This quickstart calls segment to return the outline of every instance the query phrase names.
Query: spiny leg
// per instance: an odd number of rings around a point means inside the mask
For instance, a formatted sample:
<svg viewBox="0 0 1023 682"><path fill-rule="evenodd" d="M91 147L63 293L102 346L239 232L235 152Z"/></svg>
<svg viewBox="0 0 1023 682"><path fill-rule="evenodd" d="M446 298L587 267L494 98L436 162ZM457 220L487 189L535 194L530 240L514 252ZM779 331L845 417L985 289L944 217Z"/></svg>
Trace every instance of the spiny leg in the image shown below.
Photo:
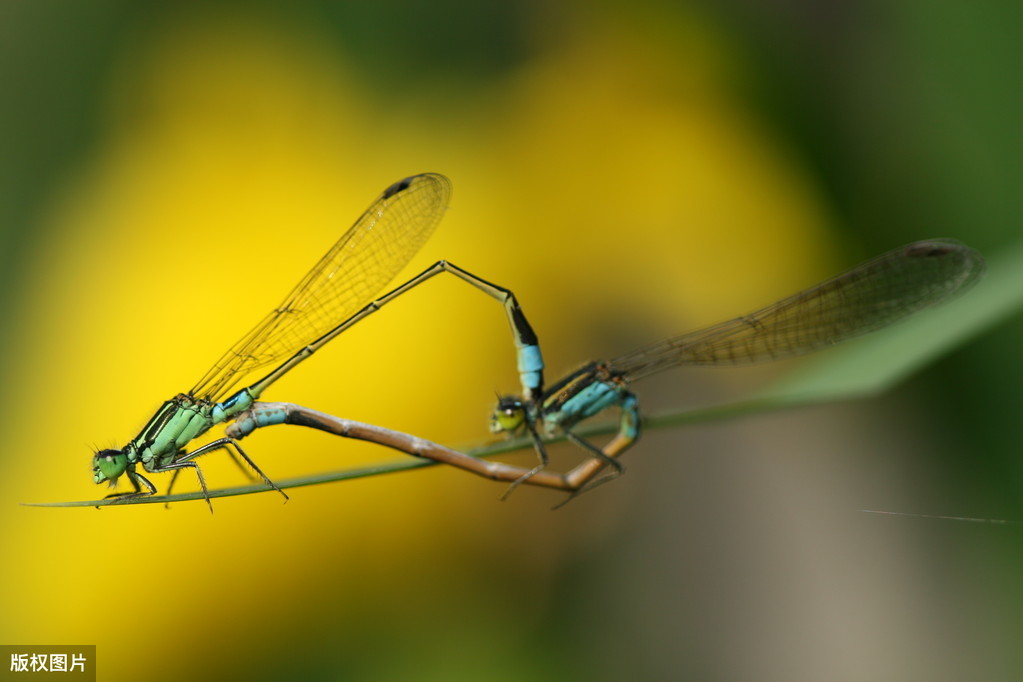
<svg viewBox="0 0 1023 682"><path fill-rule="evenodd" d="M615 471L607 476L614 479L624 473L624 467L618 459L608 456L604 451L593 444L570 431L565 431L566 438L578 446L589 452L595 457L603 462L606 466L610 466Z"/></svg>
<svg viewBox="0 0 1023 682"><path fill-rule="evenodd" d="M566 432L566 438L578 446L593 454L593 458L589 462L596 464L591 474L581 479L573 490L561 501L553 506L552 509L558 509L580 495L617 478L624 473L624 466L616 458L609 455L599 448L571 432ZM594 475L608 466L613 471L599 478L593 479Z"/></svg>
<svg viewBox="0 0 1023 682"><path fill-rule="evenodd" d="M125 472L129 481L133 487L133 491L125 493L113 493L105 496L104 499L110 499L125 500L155 495L156 491L155 487L148 479L131 469ZM140 480L148 490L143 492L139 484Z"/></svg>
<svg viewBox="0 0 1023 682"><path fill-rule="evenodd" d="M194 469L197 475L204 497L207 502L211 514L213 513L213 509L207 486L205 482L204 477L198 464L192 461L175 461L155 471L161 472L174 471L175 475L181 470L185 468L190 468Z"/></svg>
<svg viewBox="0 0 1023 682"><path fill-rule="evenodd" d="M237 453L266 484L281 494L287 500L291 498L283 491L270 479L262 471L248 455L244 451L235 440L225 438L221 440L232 446ZM241 463L236 460L232 452L232 458L241 468Z"/></svg>
<svg viewBox="0 0 1023 682"><path fill-rule="evenodd" d="M231 449L225 447L224 449L230 458L249 480L255 481L256 479L251 470L245 467L239 459L235 452ZM178 468L173 471L172 477L167 487L165 495L170 496L182 469ZM170 508L170 502L165 502L165 508Z"/></svg>
<svg viewBox="0 0 1023 682"><path fill-rule="evenodd" d="M225 450L228 454L231 460L237 467L250 481L256 481L256 476L253 475L253 471L245 466L239 458L235 451L233 449L225 448Z"/></svg>
<svg viewBox="0 0 1023 682"><path fill-rule="evenodd" d="M246 453L234 439L225 437L211 442L175 460L177 462L181 462L191 460L201 455L217 449L226 449L231 446L261 479L267 485L281 494L286 500L290 498L270 479L264 473Z"/></svg>
<svg viewBox="0 0 1023 682"><path fill-rule="evenodd" d="M544 445L532 422L527 422L526 427L539 459L539 463L516 479L499 498L502 501L506 500L511 493L519 486L546 468L549 462L549 458Z"/></svg>
<svg viewBox="0 0 1023 682"><path fill-rule="evenodd" d="M557 509L581 494L612 480L624 473L624 468L619 460L620 456L638 440L640 433L640 417L638 409L638 400L634 394L625 392L619 405L621 413L618 434L602 448L598 448L570 431L566 431L566 437L574 443L594 454L594 459L584 462L566 475L574 491L553 508ZM608 465L615 470L597 480L592 479Z"/></svg>
<svg viewBox="0 0 1023 682"><path fill-rule="evenodd" d="M165 472L180 469L182 465L189 464L195 468L207 501L211 505L203 477L197 465L191 461L200 456L218 449L234 448L243 459L262 479L267 485L281 494L288 501L288 495L281 490L273 481L269 479L248 455L244 451L235 440L225 437L206 444L190 452L182 454L169 464L153 471Z"/></svg>

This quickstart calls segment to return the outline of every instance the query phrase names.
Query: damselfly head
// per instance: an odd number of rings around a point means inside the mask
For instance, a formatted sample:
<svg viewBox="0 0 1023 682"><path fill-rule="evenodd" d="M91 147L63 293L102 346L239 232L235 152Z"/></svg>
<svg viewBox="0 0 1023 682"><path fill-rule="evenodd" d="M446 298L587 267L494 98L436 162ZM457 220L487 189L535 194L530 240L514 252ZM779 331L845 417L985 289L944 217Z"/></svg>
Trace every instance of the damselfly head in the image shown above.
<svg viewBox="0 0 1023 682"><path fill-rule="evenodd" d="M525 406L522 400L515 396L498 396L498 402L490 416L490 429L491 433L513 432L522 427L525 421Z"/></svg>
<svg viewBox="0 0 1023 682"><path fill-rule="evenodd" d="M94 482L98 484L109 480L111 487L115 484L118 477L124 473L127 467L128 461L128 456L124 451L115 449L106 449L98 452L94 455L93 462L93 466Z"/></svg>

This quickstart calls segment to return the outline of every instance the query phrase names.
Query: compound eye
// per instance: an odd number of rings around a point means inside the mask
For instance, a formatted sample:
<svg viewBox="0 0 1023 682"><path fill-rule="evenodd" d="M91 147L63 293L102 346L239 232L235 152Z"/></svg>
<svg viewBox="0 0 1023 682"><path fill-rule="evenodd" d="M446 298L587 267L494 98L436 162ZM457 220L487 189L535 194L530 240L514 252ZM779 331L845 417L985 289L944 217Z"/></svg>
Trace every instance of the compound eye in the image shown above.
<svg viewBox="0 0 1023 682"><path fill-rule="evenodd" d="M123 451L117 450L110 449L97 452L93 459L93 464L94 482L99 483L106 481L115 481L126 470L128 462L128 457Z"/></svg>
<svg viewBox="0 0 1023 682"><path fill-rule="evenodd" d="M507 432L513 432L519 429L525 423L525 407L520 399L513 397L501 397L491 415L490 428L492 433Z"/></svg>

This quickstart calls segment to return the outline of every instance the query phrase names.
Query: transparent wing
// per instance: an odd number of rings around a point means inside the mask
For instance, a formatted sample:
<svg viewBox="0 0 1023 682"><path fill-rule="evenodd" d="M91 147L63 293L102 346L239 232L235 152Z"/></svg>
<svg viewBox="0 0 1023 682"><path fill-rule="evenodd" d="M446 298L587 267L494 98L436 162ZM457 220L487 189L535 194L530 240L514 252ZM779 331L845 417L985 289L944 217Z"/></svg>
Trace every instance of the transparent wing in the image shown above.
<svg viewBox="0 0 1023 682"><path fill-rule="evenodd" d="M708 365L750 363L799 355L893 324L924 308L943 302L973 285L984 272L984 260L978 252L953 240L931 240L912 243L879 256L836 277L750 314L705 329L668 339L625 355L610 362L612 367L635 379L678 365Z"/></svg>
<svg viewBox="0 0 1023 682"><path fill-rule="evenodd" d="M224 398L242 377L257 369L282 361L329 331L369 302L414 256L434 230L447 207L450 195L450 181L440 174L423 174L404 179L389 187L306 275L280 305L229 350L192 389L191 395L216 401Z"/></svg>

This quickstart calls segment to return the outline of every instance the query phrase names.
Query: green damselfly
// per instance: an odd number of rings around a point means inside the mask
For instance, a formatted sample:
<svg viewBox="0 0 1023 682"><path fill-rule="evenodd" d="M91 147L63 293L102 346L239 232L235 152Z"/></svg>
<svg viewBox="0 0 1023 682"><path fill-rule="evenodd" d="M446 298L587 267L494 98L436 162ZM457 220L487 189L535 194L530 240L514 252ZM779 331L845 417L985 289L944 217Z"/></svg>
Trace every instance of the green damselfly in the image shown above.
<svg viewBox="0 0 1023 682"><path fill-rule="evenodd" d="M488 282L446 261L440 261L392 291L374 300L374 296L412 259L439 223L450 199L450 182L440 174L420 174L392 184L299 282L285 300L224 354L191 390L166 401L136 437L121 449L101 449L93 458L94 482L114 485L122 474L126 475L134 491L107 496L124 499L156 494L156 487L138 471L139 467L150 473L173 472L168 494L180 470L193 469L212 512L206 482L195 458L223 448L237 463L239 455L265 483L286 497L231 437L223 437L190 450L185 448L215 425L231 421L252 408L256 400L273 383L348 328L391 301L443 271L451 274L502 302L514 336L524 396L533 401L541 394L543 363L536 337L511 291ZM244 379L255 376L259 379L235 391ZM275 422L264 420L260 427Z"/></svg>

